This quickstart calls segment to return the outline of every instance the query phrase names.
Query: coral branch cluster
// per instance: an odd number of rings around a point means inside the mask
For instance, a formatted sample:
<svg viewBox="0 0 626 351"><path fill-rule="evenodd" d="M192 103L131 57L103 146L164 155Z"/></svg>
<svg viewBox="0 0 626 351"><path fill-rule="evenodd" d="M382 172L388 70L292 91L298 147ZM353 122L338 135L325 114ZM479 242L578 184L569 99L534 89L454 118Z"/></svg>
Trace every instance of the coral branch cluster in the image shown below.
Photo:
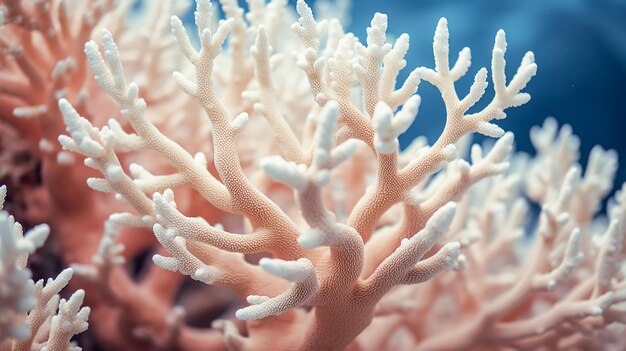
<svg viewBox="0 0 626 351"><path fill-rule="evenodd" d="M375 13L363 44L336 19L319 20L303 0L291 12L285 0L249 1L247 13L235 0L220 0L223 20L210 0L197 0L192 30L176 15L169 20L172 36L164 34L170 12L178 12L178 4L150 3L143 33L125 26L113 3L87 0L79 3L101 15L105 26L84 45L84 56L61 59L48 56L85 39L71 36L66 1L35 1L36 14L16 0L0 7L1 21L17 42L26 30L27 55L46 49L49 55L27 61L3 39L0 101L11 100L13 116L35 118L43 136L35 136L44 165L43 175L56 209L51 224L64 256L78 276L76 285L86 288L95 338L112 350L188 350L211 349L252 350L467 350L474 349L567 350L626 345L619 337L626 319L626 283L622 269L626 251L626 189L616 195L605 217L600 212L603 199L609 194L617 165L615 152L594 148L584 173L578 163L578 141L567 125L559 128L552 118L530 134L538 155L532 160L513 152L515 138L495 124L510 109L527 103L531 96L523 90L537 71L532 51L524 55L512 79L505 76L506 37L502 29L496 34L491 63L492 99L482 101L489 84L489 70L480 67L467 94L459 96L456 84L471 68L470 48L463 48L452 65L447 19L438 22L433 41L434 68L417 67L398 85L410 41L405 33L389 44L387 15ZM26 292L16 300L0 300L0 308L8 308L10 331L0 337L39 340L36 330L28 335L22 315L32 307L33 288L21 257L41 244L45 236L40 228L15 242L16 224L3 214L2 260L9 283ZM422 137L400 151L398 137L411 128L422 99L416 94L421 80L432 84L441 94L446 109L445 128L430 146ZM50 318L48 302L29 313L31 329L49 319L49 344L67 343L73 334L83 330L87 312L77 310L83 295L79 289L69 300L59 302L59 315ZM204 310L185 301L188 284L213 286L195 291L205 297L225 287L242 301L225 303L229 312L203 329L190 321ZM38 301L55 301L47 286L64 286L68 270L46 286L34 285ZM477 133L498 139L492 144L470 145L469 135ZM23 89L37 80L46 82L33 102ZM59 135L60 151L48 139L63 123L68 134ZM78 195L60 189L84 181L95 193L78 187ZM540 205L539 222L531 223L530 202ZM84 16L81 23L94 24L81 33L89 37L97 21ZM46 23L45 46L38 39ZM141 257L147 253L153 260L146 266ZM52 67L52 82L42 75Z"/></svg>
<svg viewBox="0 0 626 351"><path fill-rule="evenodd" d="M45 284L43 279L35 283L31 278L31 272L26 266L29 255L42 246L48 237L50 230L48 226L44 224L35 227L24 233L21 224L5 211L0 211L0 218L0 350L29 350L33 349L50 351L57 350L70 350L77 349L69 342L73 336L86 330L88 326L87 320L90 312L90 307L81 307L84 297L84 290L79 290L73 293L69 299L61 299L59 293L68 283L74 273L71 268L66 269L54 279L50 278ZM4 185L0 187L0 210L5 201L7 189Z"/></svg>

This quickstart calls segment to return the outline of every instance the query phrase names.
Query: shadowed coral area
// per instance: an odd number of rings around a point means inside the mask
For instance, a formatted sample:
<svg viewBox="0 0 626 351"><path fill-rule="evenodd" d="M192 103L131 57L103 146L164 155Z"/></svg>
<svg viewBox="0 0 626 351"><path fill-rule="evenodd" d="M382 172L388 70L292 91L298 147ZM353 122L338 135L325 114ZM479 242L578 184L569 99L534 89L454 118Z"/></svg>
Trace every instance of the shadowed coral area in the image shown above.
<svg viewBox="0 0 626 351"><path fill-rule="evenodd" d="M285 0L250 0L244 8L234 0L197 0L190 26L180 19L190 10L186 1L149 1L132 11L132 2L99 0L5 0L0 6L0 175L9 188L6 208L28 227L45 221L27 232L8 212L0 213L0 351L9 350L477 350L623 350L626 288L622 265L626 256L626 188L616 193L602 212L617 170L617 152L594 147L583 168L578 162L580 141L569 126L550 118L529 132L536 157L514 152L514 135L498 125L510 110L531 101L525 89L537 73L534 52L508 58L506 32L497 31L484 68L474 69L469 47L452 54L447 19L438 19L432 43L433 65L415 68L407 64L410 35L391 36L387 14L375 13L361 41L337 19L347 19L347 1L317 2L317 14L302 0L292 6ZM401 150L399 139L413 125L423 101L417 90L427 84L436 90L445 107L443 129L431 145L421 136ZM47 283L33 281L30 276L58 274L37 268L37 262L59 263L68 267ZM27 256L43 245L50 231L50 244L26 266ZM491 143L471 144L473 133L495 140ZM60 292L67 284L71 296L61 300ZM2 204L8 187L1 187Z"/></svg>

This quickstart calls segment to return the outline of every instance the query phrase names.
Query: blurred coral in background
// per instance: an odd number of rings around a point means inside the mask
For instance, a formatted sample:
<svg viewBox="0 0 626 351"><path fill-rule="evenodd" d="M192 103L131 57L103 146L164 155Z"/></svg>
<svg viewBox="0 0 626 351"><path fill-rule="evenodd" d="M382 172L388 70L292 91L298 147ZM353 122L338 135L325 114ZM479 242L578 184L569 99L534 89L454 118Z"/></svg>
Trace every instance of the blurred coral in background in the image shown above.
<svg viewBox="0 0 626 351"><path fill-rule="evenodd" d="M530 102L526 87L538 70L532 51L520 56L513 72L506 68L507 41L503 30L496 31L489 68L472 69L473 79L465 77L473 60L469 47L452 56L447 19L438 20L433 41L434 66L405 69L410 35L391 36L387 15L375 12L362 41L343 27L350 17L348 1L316 2L316 16L303 0L292 6L285 0L249 0L243 8L234 0L197 0L191 23L182 20L190 10L187 1L39 0L3 0L0 9L0 153L0 196L7 212L0 213L0 350L485 350L624 350L626 314L626 187L611 198L618 157L616 151L593 148L583 166L578 163L580 142L568 124L560 127L552 117L529 132L536 157L514 152L514 135L498 126L510 110ZM432 145L419 136L400 150L399 135L415 135L412 125L423 101L416 91L432 85L445 106L444 118L431 113L420 119L446 121ZM472 133L498 140L472 145ZM65 300L58 294L66 284L72 295ZM35 283L31 278L54 278Z"/></svg>

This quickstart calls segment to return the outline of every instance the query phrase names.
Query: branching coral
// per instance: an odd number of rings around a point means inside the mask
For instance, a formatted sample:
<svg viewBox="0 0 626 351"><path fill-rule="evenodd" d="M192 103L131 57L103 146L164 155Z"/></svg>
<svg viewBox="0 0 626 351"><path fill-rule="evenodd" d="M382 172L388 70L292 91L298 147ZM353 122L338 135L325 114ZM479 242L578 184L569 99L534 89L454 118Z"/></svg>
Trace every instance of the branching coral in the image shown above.
<svg viewBox="0 0 626 351"><path fill-rule="evenodd" d="M90 311L89 307L81 307L85 292L79 289L68 299L61 299L59 293L68 283L73 273L71 268L66 269L54 279L48 279L44 287L44 281L33 282L30 271L26 266L29 255L42 246L49 234L49 226L39 225L24 233L21 225L3 210L0 214L0 350L11 350L15 351L37 349L50 351L75 349L69 341L73 336L86 330L88 325L87 321ZM0 209L2 209L6 195L6 186L0 186Z"/></svg>
<svg viewBox="0 0 626 351"><path fill-rule="evenodd" d="M96 91L84 73L78 82L61 71L58 79L75 82L57 105L69 134L57 138L64 150L46 161L49 184L65 184L58 178L64 169L78 172L66 184L88 176L87 185L98 192L114 194L119 203L85 192L87 200L74 202L76 195L53 193L53 199L69 217L55 223L66 261L73 264L92 299L95 333L106 347L118 349L353 350L587 349L620 334L626 293L622 271L626 191L617 195L606 222L598 215L602 200L610 191L617 160L613 152L594 148L584 174L576 162L578 142L566 125L559 130L553 119L530 134L539 154L533 161L511 155L514 139L493 122L506 117L505 110L525 104L531 99L523 90L538 70L531 51L525 55L511 80L505 76L505 31L497 32L492 53L491 76L493 99L479 104L488 86L488 69L478 69L468 93L460 97L455 85L470 70L471 50L463 48L451 65L447 20L439 20L433 42L434 68L418 67L395 89L409 44L407 33L387 44L387 15L374 14L364 45L336 20L318 21L304 1L297 1L298 20L286 29L291 16L284 0L250 1L247 14L234 0L220 0L225 19L219 20L209 0L198 0L194 17L197 39L176 15L169 20L174 37L162 38L163 18L172 8L153 5L149 23L159 30L146 38L149 57L136 61L122 56L129 44L113 39L128 34L117 21L85 46L86 62L103 94ZM248 304L235 312L236 320L218 319L209 330L190 326L176 296L183 287L183 275L205 284L229 289ZM432 146L419 139L400 152L398 138L414 123L421 100L416 93L421 80L439 89L446 108L446 126ZM155 264L137 280L124 265L148 249ZM80 228L89 228L89 239L101 234L84 221L101 221L106 224L98 247L95 240L73 242L68 238ZM12 110L17 115L41 114L54 121L55 107L31 104ZM485 150L477 144L466 150L467 136L474 132L499 139ZM528 199L542 206L537 225L528 225ZM111 112L116 103L121 118L111 118L103 127L97 106ZM2 11L17 24L16 3L12 2ZM81 155L90 172L71 161L68 151ZM58 16L64 16L64 2L51 1ZM170 70L178 91L163 77ZM26 72L19 58L10 67ZM60 320L51 320L51 331L59 327ZM87 203L99 205L89 214ZM159 248L146 232L152 230Z"/></svg>
<svg viewBox="0 0 626 351"><path fill-rule="evenodd" d="M37 1L16 1L1 2L2 21L0 29L2 35L0 77L1 118L15 130L22 142L13 144L11 135L3 132L0 136L4 144L11 144L13 150L26 149L34 157L35 169L41 169L39 184L19 185L22 169L8 163L3 165L2 177L9 177L12 199L20 199L9 204L27 225L43 220L51 226L55 243L59 246L65 264L78 264L78 276L69 284L87 290L86 301L92 308L92 317L113 322L92 325L91 332L110 341L106 344L112 347L136 349L150 340L150 344L163 343L167 348L167 341L151 337L164 335L158 328L171 329L169 325L176 325L177 308L170 311L161 301L167 294L161 291L160 283L177 287L176 278L166 274L153 274L139 283L123 268L110 269L108 260L96 274L84 265L91 263L103 233L102 224L113 210L124 207L82 185L93 172L77 163L74 155L61 149L55 140L65 127L56 101L63 96L94 123L100 124L116 114L115 107L88 73L87 61L83 51L83 44L104 25L115 32L125 52L123 59L125 66L134 71L133 77L142 87L154 86L145 96L151 107L153 122L163 128L171 128L179 123L173 118L165 120L159 117L161 113L175 116L176 112L197 110L170 79L161 80L160 72L168 72L178 53L172 41L164 41L158 36L168 27L165 18L184 9L182 2L148 2L145 7L146 16L134 16L137 26L127 25L125 20L130 3L98 0L72 1L63 0ZM118 243L125 247L123 257L131 261L153 247L156 241L139 230L107 226L105 237L117 237ZM203 140L210 129L197 133L197 138L189 138L187 128L176 127L180 134L172 133L181 144L202 150L206 144ZM115 320L124 315L134 315L140 322L130 321L130 326L115 326ZM123 161L146 159L147 155L126 154L119 157ZM187 118L186 127L198 131L192 119ZM161 170L162 166L151 161L152 170ZM147 313L134 313L132 306ZM108 292L118 290L114 299ZM123 121L117 128L128 128ZM205 208L204 213L213 211Z"/></svg>

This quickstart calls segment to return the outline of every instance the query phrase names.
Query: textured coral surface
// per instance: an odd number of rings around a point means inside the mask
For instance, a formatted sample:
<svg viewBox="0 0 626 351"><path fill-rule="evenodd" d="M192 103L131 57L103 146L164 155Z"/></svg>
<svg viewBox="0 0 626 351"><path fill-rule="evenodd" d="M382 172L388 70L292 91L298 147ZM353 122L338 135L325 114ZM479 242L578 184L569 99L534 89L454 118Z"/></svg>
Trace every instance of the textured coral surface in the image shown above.
<svg viewBox="0 0 626 351"><path fill-rule="evenodd" d="M323 2L318 15L302 0L293 7L285 0L248 0L244 9L236 0L197 0L192 24L178 18L190 10L186 1L146 1L134 12L130 1L96 0L4 0L0 2L0 182L0 205L6 203L0 215L0 350L435 350L624 350L626 314L626 187L607 202L617 167L617 152L594 147L583 171L579 163L579 141L570 128L551 119L530 131L536 157L514 152L514 136L497 125L507 111L531 101L524 89L538 71L533 52L525 53L511 78L506 76L507 39L503 30L496 32L489 68L476 69L469 92L455 86L470 70L472 61L469 47L452 56L447 19L440 18L433 36L434 66L413 68L404 81L398 81L409 49L409 34L387 34L388 16L376 12L362 42L328 14L345 18L346 1ZM441 93L446 115L420 117L445 120L445 126L434 143L418 137L402 151L397 138L413 124L420 108L419 84L430 84ZM473 133L493 138L482 145L471 143ZM32 276L58 277L35 283Z"/></svg>

